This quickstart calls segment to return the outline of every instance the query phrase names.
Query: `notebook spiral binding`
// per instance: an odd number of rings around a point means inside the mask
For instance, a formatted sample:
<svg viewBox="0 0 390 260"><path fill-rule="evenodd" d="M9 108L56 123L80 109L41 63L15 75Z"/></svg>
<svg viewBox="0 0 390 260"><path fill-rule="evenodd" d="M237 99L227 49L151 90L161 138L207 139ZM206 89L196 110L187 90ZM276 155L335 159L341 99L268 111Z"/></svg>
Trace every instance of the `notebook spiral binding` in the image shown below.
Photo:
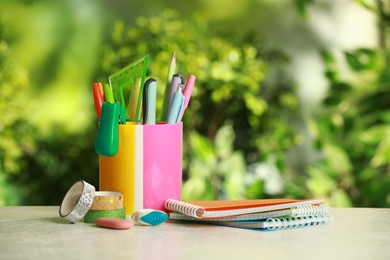
<svg viewBox="0 0 390 260"><path fill-rule="evenodd" d="M322 204L318 206L308 205L298 206L291 208L292 212L292 217L302 217L316 215L330 215L330 207L326 204Z"/></svg>
<svg viewBox="0 0 390 260"><path fill-rule="evenodd" d="M197 218L199 218L203 216L205 210L204 209L204 208L180 201L176 201L171 199L168 199L165 204L165 207L170 210L178 212L180 212L183 214Z"/></svg>
<svg viewBox="0 0 390 260"><path fill-rule="evenodd" d="M277 218L268 218L266 221L266 229L270 231L275 231L296 228L300 228L325 224L329 224L329 223L333 222L333 217L330 215L318 215L316 216L307 216L299 217Z"/></svg>

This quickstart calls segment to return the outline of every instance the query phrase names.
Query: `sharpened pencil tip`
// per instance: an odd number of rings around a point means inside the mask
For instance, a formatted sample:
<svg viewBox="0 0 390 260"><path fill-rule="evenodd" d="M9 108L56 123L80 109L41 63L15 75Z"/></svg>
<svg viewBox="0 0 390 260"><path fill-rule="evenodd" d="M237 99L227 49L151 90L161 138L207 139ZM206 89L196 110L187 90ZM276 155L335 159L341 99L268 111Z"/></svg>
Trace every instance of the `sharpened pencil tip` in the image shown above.
<svg viewBox="0 0 390 260"><path fill-rule="evenodd" d="M171 62L171 66L176 64L176 52L174 52Z"/></svg>

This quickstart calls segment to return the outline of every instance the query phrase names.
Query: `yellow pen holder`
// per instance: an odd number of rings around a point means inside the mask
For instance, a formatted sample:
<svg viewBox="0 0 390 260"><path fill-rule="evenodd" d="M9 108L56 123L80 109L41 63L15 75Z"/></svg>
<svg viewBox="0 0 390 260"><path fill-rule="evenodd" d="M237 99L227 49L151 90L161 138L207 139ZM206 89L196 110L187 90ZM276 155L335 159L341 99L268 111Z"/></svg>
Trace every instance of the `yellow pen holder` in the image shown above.
<svg viewBox="0 0 390 260"><path fill-rule="evenodd" d="M99 156L99 189L102 191L113 191L122 192L124 195L124 205L127 215L134 211L134 202L135 172L135 127L136 123L128 123L126 124L120 124L118 129L119 143L118 151L116 155L111 157Z"/></svg>

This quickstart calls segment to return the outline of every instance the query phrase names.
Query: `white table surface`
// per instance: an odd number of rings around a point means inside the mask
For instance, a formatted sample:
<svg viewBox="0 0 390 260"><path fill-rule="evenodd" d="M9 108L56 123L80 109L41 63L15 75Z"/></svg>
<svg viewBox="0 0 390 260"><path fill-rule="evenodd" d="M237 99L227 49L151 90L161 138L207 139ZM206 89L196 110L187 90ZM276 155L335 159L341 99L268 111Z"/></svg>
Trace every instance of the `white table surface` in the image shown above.
<svg viewBox="0 0 390 260"><path fill-rule="evenodd" d="M0 207L0 259L168 259L172 260L185 259L336 259L363 259L367 260L390 259L390 209L356 208L332 208L334 222L330 225L312 227L271 232L265 232L225 227L193 224L165 223L154 227L142 226L135 226L128 230L114 230L99 228L92 224L79 223L71 224L58 216L59 207L51 206L26 206L14 207Z"/></svg>

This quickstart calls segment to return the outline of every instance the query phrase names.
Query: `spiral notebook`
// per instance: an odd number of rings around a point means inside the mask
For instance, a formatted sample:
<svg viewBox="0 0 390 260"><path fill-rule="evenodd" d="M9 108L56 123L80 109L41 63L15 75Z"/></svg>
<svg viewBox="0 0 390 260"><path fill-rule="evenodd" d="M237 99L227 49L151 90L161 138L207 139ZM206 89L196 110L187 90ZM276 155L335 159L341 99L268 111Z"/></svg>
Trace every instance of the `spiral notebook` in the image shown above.
<svg viewBox="0 0 390 260"><path fill-rule="evenodd" d="M329 224L334 221L331 215L311 215L313 216L297 217L271 218L267 218L266 220L244 221L209 221L207 220L199 222L197 220L197 223L226 226L231 227L249 229L256 229L272 231L282 230L287 229L308 227Z"/></svg>
<svg viewBox="0 0 390 260"><path fill-rule="evenodd" d="M233 216L247 214L289 209L299 206L312 205L324 204L324 199L297 200L291 199L270 199L248 200L229 200L207 201L200 201L184 202L172 199L168 199L165 204L167 210L178 212L195 218L209 218Z"/></svg>
<svg viewBox="0 0 390 260"><path fill-rule="evenodd" d="M246 214L221 217L205 218L197 218L190 216L177 212L171 212L169 215L171 220L196 221L201 222L205 222L236 221L245 221L264 220L270 218L291 216L289 217L306 217L315 215L328 216L330 215L330 207L326 204L317 205L310 205L298 206L287 209L255 213Z"/></svg>

